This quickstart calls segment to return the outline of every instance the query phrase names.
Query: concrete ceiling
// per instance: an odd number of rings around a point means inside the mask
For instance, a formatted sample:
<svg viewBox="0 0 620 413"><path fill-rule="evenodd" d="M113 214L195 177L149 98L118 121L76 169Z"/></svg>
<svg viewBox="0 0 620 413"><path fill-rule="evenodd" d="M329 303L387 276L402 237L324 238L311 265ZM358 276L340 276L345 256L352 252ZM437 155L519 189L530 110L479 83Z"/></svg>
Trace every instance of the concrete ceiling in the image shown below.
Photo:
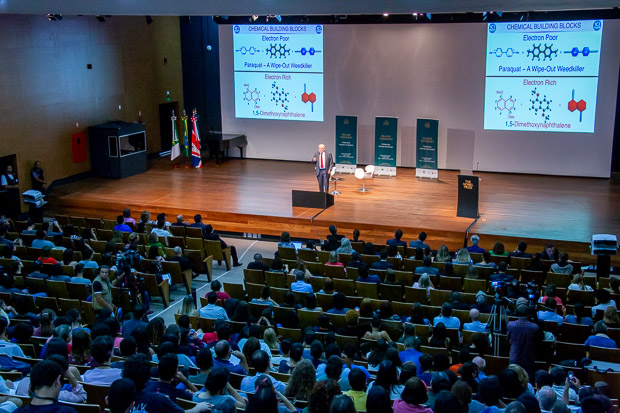
<svg viewBox="0 0 620 413"><path fill-rule="evenodd" d="M68 15L130 15L217 16L245 16L253 14L264 15L270 14L289 15L348 15L389 13L396 14L408 14L413 12L436 13L454 13L492 11L514 12L529 11L557 11L599 9L608 9L620 6L620 0L500 0L494 1L472 0L386 0L379 1L345 0L168 0L0 0L0 14L43 14L52 13Z"/></svg>

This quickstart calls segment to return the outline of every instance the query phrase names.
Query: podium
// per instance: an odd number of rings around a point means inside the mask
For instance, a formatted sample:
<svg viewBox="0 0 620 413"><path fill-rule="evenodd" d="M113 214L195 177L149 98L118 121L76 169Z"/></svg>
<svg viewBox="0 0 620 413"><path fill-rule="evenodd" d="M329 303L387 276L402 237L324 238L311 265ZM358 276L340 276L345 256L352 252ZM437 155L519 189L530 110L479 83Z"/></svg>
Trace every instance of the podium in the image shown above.
<svg viewBox="0 0 620 413"><path fill-rule="evenodd" d="M292 207L302 207L311 208L326 209L334 204L334 196L328 193L324 192L306 191L296 190L292 190Z"/></svg>
<svg viewBox="0 0 620 413"><path fill-rule="evenodd" d="M468 175L458 174L458 190L457 217L478 218L479 216L478 208L479 198L479 177L472 175Z"/></svg>

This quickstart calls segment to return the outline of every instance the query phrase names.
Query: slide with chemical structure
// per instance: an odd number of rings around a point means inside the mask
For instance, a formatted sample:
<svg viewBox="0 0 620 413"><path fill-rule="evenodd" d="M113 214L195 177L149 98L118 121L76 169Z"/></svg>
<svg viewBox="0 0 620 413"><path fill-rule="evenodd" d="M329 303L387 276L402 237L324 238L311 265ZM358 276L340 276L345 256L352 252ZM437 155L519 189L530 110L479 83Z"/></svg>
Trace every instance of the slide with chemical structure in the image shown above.
<svg viewBox="0 0 620 413"><path fill-rule="evenodd" d="M564 77L554 78L536 77L518 78L486 77L485 98L484 129L493 130L504 130L594 133L595 111L589 106L594 106L596 99L596 89L597 79L589 77L576 77L570 78Z"/></svg>
<svg viewBox="0 0 620 413"><path fill-rule="evenodd" d="M487 31L486 76L530 76L534 75L547 76L598 76L603 25L603 20L584 21L522 22L500 23L488 23Z"/></svg>
<svg viewBox="0 0 620 413"><path fill-rule="evenodd" d="M323 121L323 25L233 25L233 52L235 85L235 117L241 118L295 120L304 121Z"/></svg>
<svg viewBox="0 0 620 413"><path fill-rule="evenodd" d="M323 72L323 25L233 25L234 71L302 72L315 73Z"/></svg>
<svg viewBox="0 0 620 413"><path fill-rule="evenodd" d="M579 132L594 133L595 111L603 24L602 20L577 21L489 23L487 27L486 80L484 118L484 129L501 130Z"/></svg>
<svg viewBox="0 0 620 413"><path fill-rule="evenodd" d="M307 121L323 121L323 110L324 106L323 99L323 75L312 73L273 73L235 72L235 112L237 118L268 119Z"/></svg>

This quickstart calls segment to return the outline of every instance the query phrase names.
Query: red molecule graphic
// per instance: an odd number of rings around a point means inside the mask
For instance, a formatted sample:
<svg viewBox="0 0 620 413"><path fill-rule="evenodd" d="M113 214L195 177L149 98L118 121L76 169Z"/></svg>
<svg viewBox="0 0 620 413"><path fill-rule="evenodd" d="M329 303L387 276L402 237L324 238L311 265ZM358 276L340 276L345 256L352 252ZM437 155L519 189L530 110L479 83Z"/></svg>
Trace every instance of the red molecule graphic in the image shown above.
<svg viewBox="0 0 620 413"><path fill-rule="evenodd" d="M303 103L307 103L309 100L309 96L305 91L302 95L302 101Z"/></svg>
<svg viewBox="0 0 620 413"><path fill-rule="evenodd" d="M577 109L580 113L580 123L582 120L582 112L585 111L586 107L586 103L583 99L578 102L575 99L575 91L573 88L572 93L572 98L568 103L568 110L572 112L576 111Z"/></svg>
<svg viewBox="0 0 620 413"><path fill-rule="evenodd" d="M313 113L313 104L316 102L317 98L315 93L313 92L309 94L306 91L306 84L304 84L304 92L301 97L302 102L305 103L311 102L311 110Z"/></svg>
<svg viewBox="0 0 620 413"><path fill-rule="evenodd" d="M316 97L315 93L311 93L309 96L309 100L311 103L315 103L316 101ZM584 103L584 109L585 107L585 101Z"/></svg>

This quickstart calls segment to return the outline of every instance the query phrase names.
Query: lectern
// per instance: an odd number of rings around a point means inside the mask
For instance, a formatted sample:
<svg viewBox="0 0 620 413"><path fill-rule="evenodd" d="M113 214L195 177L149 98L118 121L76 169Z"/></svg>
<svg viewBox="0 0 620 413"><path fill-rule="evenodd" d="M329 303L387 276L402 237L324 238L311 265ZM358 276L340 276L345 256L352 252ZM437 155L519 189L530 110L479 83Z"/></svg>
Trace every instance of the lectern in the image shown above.
<svg viewBox="0 0 620 413"><path fill-rule="evenodd" d="M458 194L457 215L458 217L477 218L479 217L478 207L479 199L479 177L472 175L464 175L460 174L458 177Z"/></svg>
<svg viewBox="0 0 620 413"><path fill-rule="evenodd" d="M292 190L292 206L295 207L316 208L321 209L326 209L334 204L334 196L328 193L324 192L306 191L296 190Z"/></svg>

